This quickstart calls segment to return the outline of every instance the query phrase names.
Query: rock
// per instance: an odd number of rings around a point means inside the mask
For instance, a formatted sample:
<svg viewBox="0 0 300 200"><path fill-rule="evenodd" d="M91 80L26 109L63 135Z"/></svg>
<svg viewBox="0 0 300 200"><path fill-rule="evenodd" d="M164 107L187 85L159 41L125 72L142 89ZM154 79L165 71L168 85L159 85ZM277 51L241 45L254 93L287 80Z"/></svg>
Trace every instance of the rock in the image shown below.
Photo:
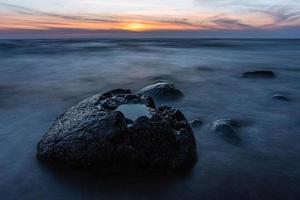
<svg viewBox="0 0 300 200"><path fill-rule="evenodd" d="M197 128L202 126L203 124L204 123L200 120L196 119L194 121L193 119L190 123L193 128Z"/></svg>
<svg viewBox="0 0 300 200"><path fill-rule="evenodd" d="M217 120L212 124L211 129L212 132L222 134L222 135L230 138L234 138L238 137L236 132L235 129L235 128L239 127L238 123L236 121L229 119L219 119L221 120Z"/></svg>
<svg viewBox="0 0 300 200"><path fill-rule="evenodd" d="M258 71L246 72L242 74L242 77L245 78L275 78L275 73L271 71L263 70L262 71Z"/></svg>
<svg viewBox="0 0 300 200"><path fill-rule="evenodd" d="M275 99L283 101L290 101L290 99L282 94L273 94L272 98Z"/></svg>
<svg viewBox="0 0 300 200"><path fill-rule="evenodd" d="M127 125L133 124L134 122L134 121L128 118L124 119L126 120Z"/></svg>
<svg viewBox="0 0 300 200"><path fill-rule="evenodd" d="M132 94L130 90L125 90L119 89L96 95L87 99L68 109L65 113L58 117L47 133L43 136L37 147L37 158L42 161L49 164L67 167L92 168L115 171L146 170L179 170L192 165L196 158L196 145L192 129L182 113L178 110L167 106L163 106L156 108L154 102L151 97Z"/></svg>
<svg viewBox="0 0 300 200"><path fill-rule="evenodd" d="M165 82L158 82L160 83L153 84L145 87L139 91L138 90L138 94L145 95L149 96L157 100L173 100L183 97L183 93L179 90L172 84Z"/></svg>

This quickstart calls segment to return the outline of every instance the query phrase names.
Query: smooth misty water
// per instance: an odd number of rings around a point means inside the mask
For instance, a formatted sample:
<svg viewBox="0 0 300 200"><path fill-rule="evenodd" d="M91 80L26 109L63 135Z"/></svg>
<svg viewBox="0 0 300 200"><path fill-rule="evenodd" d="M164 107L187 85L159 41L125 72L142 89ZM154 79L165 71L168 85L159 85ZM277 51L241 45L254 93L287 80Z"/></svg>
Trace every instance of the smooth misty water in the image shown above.
<svg viewBox="0 0 300 200"><path fill-rule="evenodd" d="M142 40L96 40L0 40L0 199L158 199L299 199L300 169L300 40ZM198 161L189 174L179 177L97 177L90 173L83 174L78 172L62 173L49 169L37 162L35 156L37 143L58 115L77 102L91 95L114 88L130 88L136 91L146 85L159 80L168 80L182 90L185 95L183 99L169 104L181 109L189 120L196 118L204 120L204 126L194 131L197 142ZM243 124L239 132L240 144L231 143L216 135L209 133L209 123L224 117L238 119ZM277 79L243 79L238 76L242 72L257 69L272 69L277 75ZM292 100L287 102L272 99L273 92L280 92L289 96Z"/></svg>

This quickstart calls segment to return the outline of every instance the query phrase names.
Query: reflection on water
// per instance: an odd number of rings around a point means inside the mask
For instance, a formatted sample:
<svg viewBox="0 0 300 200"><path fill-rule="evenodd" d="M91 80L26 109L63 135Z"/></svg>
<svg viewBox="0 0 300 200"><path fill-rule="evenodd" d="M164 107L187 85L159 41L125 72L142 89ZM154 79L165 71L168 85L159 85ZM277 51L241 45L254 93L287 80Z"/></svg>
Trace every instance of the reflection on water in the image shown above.
<svg viewBox="0 0 300 200"><path fill-rule="evenodd" d="M297 199L300 175L299 143L300 117L300 86L299 82L300 70L300 40L230 40L226 39L212 40L96 40L0 40L0 196L5 199L92 199L106 198L119 199L149 199L153 198L172 199ZM91 95L114 88L129 88L136 91L158 80L166 80L173 83L186 95L178 101L166 103L182 110L189 120L199 118L204 121L204 126L194 131L197 142L198 161L190 174L180 178L144 177L95 177L90 173L57 173L38 164L35 158L36 144L58 115L77 102ZM232 118L243 122L237 132L239 145L211 133L209 127L212 122L223 118ZM277 78L271 80L241 79L240 73L256 69L272 70L277 74ZM274 93L290 94L291 102L276 101L272 97ZM128 107L120 107L131 118L137 117L131 113L143 112L147 111L139 108L134 112Z"/></svg>
<svg viewBox="0 0 300 200"><path fill-rule="evenodd" d="M120 105L116 110L122 112L124 114L125 118L131 119L131 120L135 121L138 117L142 116L151 117L151 115L149 111L149 108L143 104L122 104L124 105Z"/></svg>

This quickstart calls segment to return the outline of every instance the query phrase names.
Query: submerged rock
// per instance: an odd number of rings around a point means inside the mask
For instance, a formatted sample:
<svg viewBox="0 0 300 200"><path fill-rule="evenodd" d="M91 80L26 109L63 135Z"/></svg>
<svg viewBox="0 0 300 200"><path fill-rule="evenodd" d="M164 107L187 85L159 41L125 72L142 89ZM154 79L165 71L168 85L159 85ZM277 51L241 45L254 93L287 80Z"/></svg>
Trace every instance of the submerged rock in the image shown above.
<svg viewBox="0 0 300 200"><path fill-rule="evenodd" d="M260 71L256 71L246 72L242 74L242 77L245 78L275 78L275 73L272 71L262 70Z"/></svg>
<svg viewBox="0 0 300 200"><path fill-rule="evenodd" d="M236 121L229 119L219 119L212 123L211 130L212 132L221 134L223 136L230 138L238 138L238 136L235 130L235 128L239 127L239 125Z"/></svg>
<svg viewBox="0 0 300 200"><path fill-rule="evenodd" d="M284 95L282 94L273 94L272 98L275 99L283 101L290 101L290 99Z"/></svg>
<svg viewBox="0 0 300 200"><path fill-rule="evenodd" d="M183 93L179 90L172 84L165 82L158 82L160 83L153 84L145 87L139 91L138 90L138 94L145 95L149 96L155 99L168 100L172 100L177 99L181 97L183 97Z"/></svg>
<svg viewBox="0 0 300 200"><path fill-rule="evenodd" d="M190 121L190 123L193 128L197 128L202 126L203 124L203 122L201 120L197 119Z"/></svg>
<svg viewBox="0 0 300 200"><path fill-rule="evenodd" d="M38 144L37 153L37 158L47 163L70 167L91 168L121 171L134 170L140 169L143 170L173 170L182 169L191 165L196 160L196 150L194 136L189 124L182 113L178 110L167 106L163 106L156 108L154 102L151 97L132 94L130 90L117 89L91 97L83 101L72 107L56 119L54 123Z"/></svg>

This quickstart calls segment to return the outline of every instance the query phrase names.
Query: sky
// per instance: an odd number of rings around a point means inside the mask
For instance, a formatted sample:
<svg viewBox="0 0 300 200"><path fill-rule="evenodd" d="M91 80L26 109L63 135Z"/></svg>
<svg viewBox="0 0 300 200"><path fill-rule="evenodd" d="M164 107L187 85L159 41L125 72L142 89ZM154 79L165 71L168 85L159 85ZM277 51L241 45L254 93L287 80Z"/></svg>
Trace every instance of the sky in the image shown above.
<svg viewBox="0 0 300 200"><path fill-rule="evenodd" d="M300 38L300 0L181 0L46 0L0 0L0 38L35 38L78 37L188 37L242 37L253 38L257 37L272 38L276 37L285 38Z"/></svg>

